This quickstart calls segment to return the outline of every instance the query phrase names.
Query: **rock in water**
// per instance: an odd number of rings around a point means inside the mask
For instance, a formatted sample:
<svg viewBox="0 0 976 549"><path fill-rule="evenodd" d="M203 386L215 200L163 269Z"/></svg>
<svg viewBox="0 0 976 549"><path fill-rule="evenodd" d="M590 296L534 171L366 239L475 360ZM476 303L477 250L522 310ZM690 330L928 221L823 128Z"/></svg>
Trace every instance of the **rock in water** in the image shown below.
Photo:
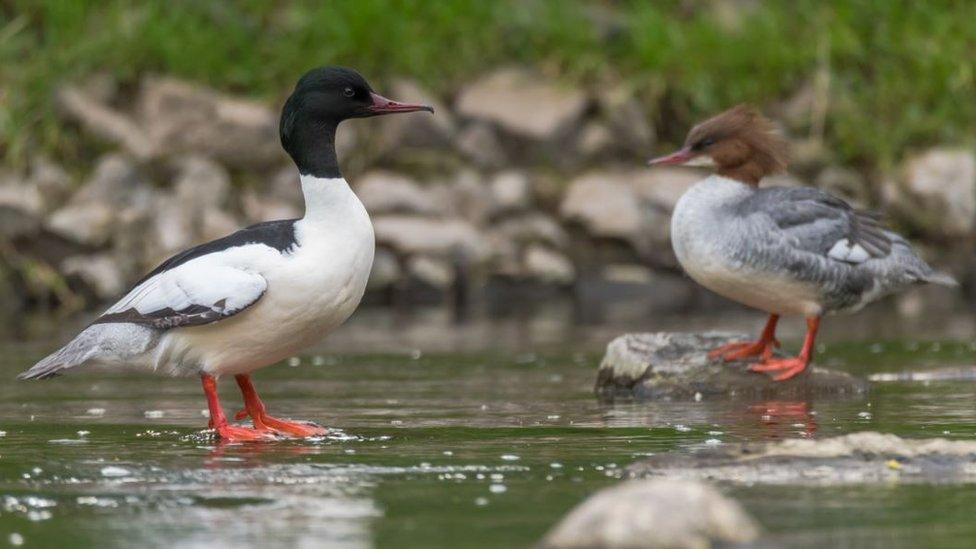
<svg viewBox="0 0 976 549"><path fill-rule="evenodd" d="M973 482L976 477L976 441L951 441L943 438L923 439L906 439L890 434L867 431L824 439L792 439L768 443L728 444L691 453L683 452L656 455L627 467L626 475L631 478L660 477L707 480L739 483L800 484L826 485L904 482Z"/></svg>
<svg viewBox="0 0 976 549"><path fill-rule="evenodd" d="M756 523L737 502L726 497L708 485L698 482L659 479L647 481L630 481L598 492L573 509L557 526L550 531L540 545L546 548L695 548L754 543L759 536L760 530Z"/></svg>
<svg viewBox="0 0 976 549"><path fill-rule="evenodd" d="M784 382L776 382L766 375L747 371L747 361L725 363L707 358L708 351L730 342L750 340L748 335L713 332L697 333L629 333L618 337L609 344L599 369L595 390L602 398L631 397L646 399L671 399L678 400L715 397L732 398L768 398L805 397L827 395L860 395L868 390L868 382L845 373L812 366L804 373Z"/></svg>

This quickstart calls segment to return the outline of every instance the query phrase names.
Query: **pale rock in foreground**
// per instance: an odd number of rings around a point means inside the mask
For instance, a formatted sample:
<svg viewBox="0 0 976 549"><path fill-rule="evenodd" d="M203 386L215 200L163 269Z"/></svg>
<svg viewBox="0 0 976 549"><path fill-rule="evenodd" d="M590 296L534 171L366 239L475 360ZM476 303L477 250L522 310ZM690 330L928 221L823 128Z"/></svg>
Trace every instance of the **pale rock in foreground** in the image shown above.
<svg viewBox="0 0 976 549"><path fill-rule="evenodd" d="M628 478L662 477L742 483L836 485L907 482L948 482L971 483L976 479L976 441L953 441L942 438L922 439L906 439L892 434L865 431L824 439L790 439L777 442L727 444L690 453L676 452L656 455L631 465L625 470Z"/></svg>
<svg viewBox="0 0 976 549"><path fill-rule="evenodd" d="M747 514L739 504L704 483L688 481L657 479L625 482L598 492L576 507L546 535L539 546L547 548L702 548L722 544L736 545L753 543L760 537L760 530L754 519Z"/></svg>

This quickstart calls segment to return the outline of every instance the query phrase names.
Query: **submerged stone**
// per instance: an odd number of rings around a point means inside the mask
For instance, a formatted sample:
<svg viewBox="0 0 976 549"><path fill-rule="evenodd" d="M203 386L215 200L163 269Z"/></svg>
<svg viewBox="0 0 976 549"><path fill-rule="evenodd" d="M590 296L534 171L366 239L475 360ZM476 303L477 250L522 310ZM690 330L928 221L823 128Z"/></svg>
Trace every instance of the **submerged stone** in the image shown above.
<svg viewBox="0 0 976 549"><path fill-rule="evenodd" d="M627 467L626 476L632 478L664 476L676 478L748 483L793 484L850 484L884 482L976 482L976 441L951 441L943 438L921 439L904 439L895 435L868 431L824 439L793 439L769 443L749 443L725 445L692 453L672 453L656 455Z"/></svg>
<svg viewBox="0 0 976 549"><path fill-rule="evenodd" d="M576 507L549 532L539 546L547 548L592 548L596 547L631 548L691 548L748 544L756 541L760 533L759 527L740 505L707 484L681 480L656 479L627 482L599 491Z"/></svg>
<svg viewBox="0 0 976 549"><path fill-rule="evenodd" d="M813 366L790 380L778 382L763 374L748 371L748 361L724 362L707 358L708 351L730 342L750 340L748 335L715 332L699 333L676 333L660 332L626 334L615 339L609 344L599 369L595 389L596 393L604 399L623 398L686 400L706 398L773 398L858 395L864 394L869 387L866 381L846 373Z"/></svg>

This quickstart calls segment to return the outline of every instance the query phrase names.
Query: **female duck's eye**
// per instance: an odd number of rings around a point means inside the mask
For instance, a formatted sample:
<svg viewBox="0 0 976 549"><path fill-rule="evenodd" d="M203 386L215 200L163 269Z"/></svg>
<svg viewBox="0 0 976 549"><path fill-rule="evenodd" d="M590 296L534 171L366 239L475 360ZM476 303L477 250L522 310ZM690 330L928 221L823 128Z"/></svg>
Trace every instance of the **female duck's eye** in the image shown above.
<svg viewBox="0 0 976 549"><path fill-rule="evenodd" d="M352 97L356 94L355 93L354 89L350 87L346 87L343 91L343 95L346 97Z"/></svg>
<svg viewBox="0 0 976 549"><path fill-rule="evenodd" d="M714 144L715 140L712 138L706 138L699 141L693 145L693 150L701 150Z"/></svg>

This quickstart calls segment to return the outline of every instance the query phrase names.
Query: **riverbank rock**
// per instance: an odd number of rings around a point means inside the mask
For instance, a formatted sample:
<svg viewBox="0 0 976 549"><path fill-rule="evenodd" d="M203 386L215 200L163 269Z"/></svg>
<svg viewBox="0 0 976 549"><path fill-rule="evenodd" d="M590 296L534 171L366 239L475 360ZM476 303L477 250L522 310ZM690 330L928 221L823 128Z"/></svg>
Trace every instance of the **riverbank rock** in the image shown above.
<svg viewBox="0 0 976 549"><path fill-rule="evenodd" d="M385 245L400 255L424 254L445 257L460 257L470 263L477 264L487 260L491 250L490 244L474 226L462 219L431 219L399 215L378 216L373 220L375 234L377 243Z"/></svg>
<svg viewBox="0 0 976 549"><path fill-rule="evenodd" d="M626 482L598 492L573 509L560 523L549 532L539 546L545 548L700 548L729 544L733 545L753 543L760 537L760 530L754 519L747 514L739 504L706 484L687 481L658 479Z"/></svg>
<svg viewBox="0 0 976 549"><path fill-rule="evenodd" d="M551 141L573 127L581 118L587 105L586 95L580 90L558 85L533 72L517 68L509 68L496 71L472 83L461 91L457 100L456 109L461 116L487 121L496 124L505 131L524 137L544 141Z"/></svg>
<svg viewBox="0 0 976 549"><path fill-rule="evenodd" d="M362 175L357 182L356 191L358 196L371 215L392 214L414 214L428 216L434 216L446 213L446 207L429 191L407 176L383 170L375 170Z"/></svg>
<svg viewBox="0 0 976 549"><path fill-rule="evenodd" d="M710 398L774 398L864 394L868 389L868 382L845 373L812 366L805 372L787 381L777 382L765 375L747 371L746 361L727 363L707 358L708 351L730 342L750 340L748 335L713 332L701 333L673 333L662 332L626 334L615 339L609 345L599 368L595 390L602 398L672 399L676 400Z"/></svg>
<svg viewBox="0 0 976 549"><path fill-rule="evenodd" d="M867 431L824 439L793 439L768 443L728 444L691 453L671 453L656 455L627 467L626 475L631 478L639 478L663 476L692 480L703 479L736 483L807 484L844 484L906 482L976 482L976 441L951 441L943 438L921 439L906 439L890 434Z"/></svg>
<svg viewBox="0 0 976 549"><path fill-rule="evenodd" d="M408 79L397 79L389 85L389 96L399 101L431 105L434 110L435 115L407 117L389 117L382 122L383 126L379 134L380 138L379 149L388 152L403 147L447 148L457 131L452 113L435 95L415 81Z"/></svg>
<svg viewBox="0 0 976 549"><path fill-rule="evenodd" d="M148 77L142 82L136 110L140 127L146 132L156 157L178 153L194 153L212 158L231 168L251 169L272 167L281 161L284 155L278 141L278 116L272 109L261 103L233 97L190 83L167 77Z"/></svg>
<svg viewBox="0 0 976 549"><path fill-rule="evenodd" d="M902 216L932 235L959 237L970 235L976 226L976 156L969 150L936 148L909 159L905 162L900 182L889 182L885 190L886 200Z"/></svg>

